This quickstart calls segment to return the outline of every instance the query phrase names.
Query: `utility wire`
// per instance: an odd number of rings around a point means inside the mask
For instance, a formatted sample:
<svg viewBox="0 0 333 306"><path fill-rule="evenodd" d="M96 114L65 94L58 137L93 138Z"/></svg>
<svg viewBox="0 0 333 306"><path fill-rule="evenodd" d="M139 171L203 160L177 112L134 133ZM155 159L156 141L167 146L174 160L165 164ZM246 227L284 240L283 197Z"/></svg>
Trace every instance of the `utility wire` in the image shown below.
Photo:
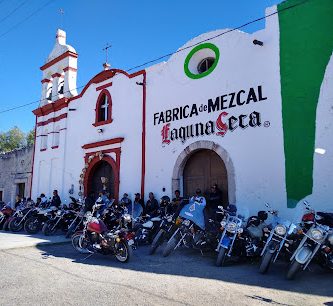
<svg viewBox="0 0 333 306"><path fill-rule="evenodd" d="M34 11L29 15L25 18L19 22L17 23L6 31L0 35L0 39L1 38L27 21L43 9L47 6L52 2L55 0L50 0L40 7Z"/></svg>
<svg viewBox="0 0 333 306"><path fill-rule="evenodd" d="M229 30L208 38L186 47L177 50L177 51L166 54L137 66L127 69L127 71L131 71L135 69L140 68L147 65L155 62L185 50L193 47L202 43L224 35L231 32L238 30L256 22L263 20L279 13L299 6L311 1L312 0L305 0L303 1L298 3L287 7L283 9L248 22L235 28ZM4 113L28 106L34 104L39 103L43 100L37 100L32 102L25 104L0 111L0 114ZM74 89L79 89L84 87L86 85L82 85ZM54 0L52 0L47 3L44 7L53 1ZM0 38L2 37L1 35Z"/></svg>
<svg viewBox="0 0 333 306"><path fill-rule="evenodd" d="M26 3L29 1L27 0L22 2L9 13L4 17L1 20L0 18L0 23L1 23L7 19L12 15L18 10ZM1 1L0 3L1 5Z"/></svg>
<svg viewBox="0 0 333 306"><path fill-rule="evenodd" d="M304 4L310 1L311 0L305 0L303 1L285 8L275 12L256 19L248 22L237 27L218 34L216 35L200 41L196 43L183 48L178 49L178 50L164 55L152 60L146 62L140 65L131 68L126 71L129 71L134 70L163 59L172 55L183 51L198 45L204 42L209 41L226 34L243 28L249 25L265 19L270 17L281 12L291 9Z"/></svg>

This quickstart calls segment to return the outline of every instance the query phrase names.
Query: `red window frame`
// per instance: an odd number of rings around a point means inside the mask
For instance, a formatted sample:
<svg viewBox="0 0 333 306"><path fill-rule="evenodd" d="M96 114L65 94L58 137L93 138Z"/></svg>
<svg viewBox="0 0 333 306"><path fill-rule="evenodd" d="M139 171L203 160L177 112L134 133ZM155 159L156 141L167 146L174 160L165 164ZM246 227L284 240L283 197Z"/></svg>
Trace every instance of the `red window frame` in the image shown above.
<svg viewBox="0 0 333 306"><path fill-rule="evenodd" d="M93 123L93 126L99 126L111 123L113 121L112 116L112 101L111 96L108 90L104 89L100 92L100 93L97 99L95 111L95 123ZM109 103L108 112L108 117L109 119L101 121L99 121L101 109L101 104L103 103L104 99L103 100L104 95L106 95L108 99Z"/></svg>

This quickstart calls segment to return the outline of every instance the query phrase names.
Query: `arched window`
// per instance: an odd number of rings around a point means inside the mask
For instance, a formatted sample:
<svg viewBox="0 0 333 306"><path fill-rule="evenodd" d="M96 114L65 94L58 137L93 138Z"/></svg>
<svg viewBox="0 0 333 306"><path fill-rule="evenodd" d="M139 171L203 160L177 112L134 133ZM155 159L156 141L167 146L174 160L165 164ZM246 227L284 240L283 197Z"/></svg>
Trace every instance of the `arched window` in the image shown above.
<svg viewBox="0 0 333 306"><path fill-rule="evenodd" d="M103 90L99 95L97 100L96 107L96 114L95 121L94 125L97 126L109 123L113 122L112 121L111 114L112 116L112 102L110 93L106 90Z"/></svg>
<svg viewBox="0 0 333 306"><path fill-rule="evenodd" d="M52 100L52 83L51 81L48 85L46 93L46 99L50 101Z"/></svg>
<svg viewBox="0 0 333 306"><path fill-rule="evenodd" d="M59 96L62 96L64 93L64 80L63 80L59 82L58 87L58 92Z"/></svg>

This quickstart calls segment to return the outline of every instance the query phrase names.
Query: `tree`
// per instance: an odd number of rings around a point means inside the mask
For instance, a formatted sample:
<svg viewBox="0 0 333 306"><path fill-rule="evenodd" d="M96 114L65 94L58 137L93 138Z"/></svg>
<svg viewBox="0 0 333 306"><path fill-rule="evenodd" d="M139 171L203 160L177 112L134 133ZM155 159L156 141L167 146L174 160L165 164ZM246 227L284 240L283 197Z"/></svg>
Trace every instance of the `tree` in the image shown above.
<svg viewBox="0 0 333 306"><path fill-rule="evenodd" d="M12 128L9 131L0 133L0 152L3 153L11 151L25 146L27 142L26 139L25 134L16 126Z"/></svg>
<svg viewBox="0 0 333 306"><path fill-rule="evenodd" d="M27 146L30 146L34 144L35 136L35 130L33 129L31 130L27 133L26 138Z"/></svg>

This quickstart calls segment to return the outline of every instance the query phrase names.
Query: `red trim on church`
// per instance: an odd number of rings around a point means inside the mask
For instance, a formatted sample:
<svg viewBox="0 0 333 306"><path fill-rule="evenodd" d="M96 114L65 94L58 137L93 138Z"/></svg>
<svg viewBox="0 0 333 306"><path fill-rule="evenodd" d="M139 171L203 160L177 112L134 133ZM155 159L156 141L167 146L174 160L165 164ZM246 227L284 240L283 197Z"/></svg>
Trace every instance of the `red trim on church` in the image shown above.
<svg viewBox="0 0 333 306"><path fill-rule="evenodd" d="M58 77L62 77L63 76L59 73L56 73L52 74L53 79L54 78Z"/></svg>
<svg viewBox="0 0 333 306"><path fill-rule="evenodd" d="M50 113L58 111L68 106L69 102L69 98L64 98L66 97L59 99L53 103L49 103L33 111L34 114L39 117L42 116L44 116L50 114Z"/></svg>
<svg viewBox="0 0 333 306"><path fill-rule="evenodd" d="M67 113L63 113L65 114L62 114L56 117L51 118L45 121L39 122L37 124L38 128L40 126L44 126L48 124L48 123L60 121L62 119L67 118Z"/></svg>
<svg viewBox="0 0 333 306"><path fill-rule="evenodd" d="M63 72L70 71L76 72L78 70L76 68L70 67L66 67L62 70L65 71Z"/></svg>
<svg viewBox="0 0 333 306"><path fill-rule="evenodd" d="M116 155L116 162L111 156L107 155L104 155L100 160L99 156L95 156L91 161L89 164L88 168L86 170L84 177L84 195L87 196L88 190L88 188L91 184L92 177L94 170L95 166L101 161L105 161L110 164L112 168L114 176L114 194L112 195L115 200L115 202L118 202L119 196L119 191L120 179L119 181L120 173L120 165L121 149L119 148L114 148L116 149L112 149L100 151L104 154L109 153L115 153ZM87 163L90 155L93 155L97 152L89 152L91 153L86 153L85 158L85 163ZM96 192L100 192L95 190L94 190Z"/></svg>
<svg viewBox="0 0 333 306"><path fill-rule="evenodd" d="M43 106L36 109L33 112L37 117L47 115L53 112L61 109L68 106L69 103L74 100L81 98L84 94L91 84L97 84L106 80L113 77L116 74L123 74L129 78L133 78L139 75L143 75L145 72L145 70L141 70L132 74L130 74L122 70L118 69L110 69L112 70L103 71L91 79L86 85L81 92L81 93L74 97L68 98L63 98L56 101ZM66 100L66 103L64 103L63 100Z"/></svg>
<svg viewBox="0 0 333 306"><path fill-rule="evenodd" d="M78 54L70 51L66 51L66 52L59 56L55 58L49 62L44 65L40 67L40 71L41 69L42 71L52 66L56 63L60 61L65 58L70 57L77 58L78 56Z"/></svg>
<svg viewBox="0 0 333 306"><path fill-rule="evenodd" d="M111 96L108 90L104 89L100 92L100 93L97 99L95 111L95 121L92 125L96 127L97 126L99 126L111 123L113 121L112 118L112 101ZM108 102L108 109L107 120L101 120L99 119L104 116L100 113L104 110L102 108L102 104L104 101L104 96L107 96Z"/></svg>
<svg viewBox="0 0 333 306"><path fill-rule="evenodd" d="M96 88L96 91L98 91L106 88L112 86L112 82L105 84L100 86Z"/></svg>
<svg viewBox="0 0 333 306"><path fill-rule="evenodd" d="M52 81L49 79L45 79L41 80L42 85L44 83L49 83Z"/></svg>
<svg viewBox="0 0 333 306"><path fill-rule="evenodd" d="M120 138L116 138L102 141L86 144L81 147L84 149L97 148L97 147L109 145L114 144L121 144L119 143L123 142L124 138L118 137ZM92 153L88 153L86 154L90 154Z"/></svg>

